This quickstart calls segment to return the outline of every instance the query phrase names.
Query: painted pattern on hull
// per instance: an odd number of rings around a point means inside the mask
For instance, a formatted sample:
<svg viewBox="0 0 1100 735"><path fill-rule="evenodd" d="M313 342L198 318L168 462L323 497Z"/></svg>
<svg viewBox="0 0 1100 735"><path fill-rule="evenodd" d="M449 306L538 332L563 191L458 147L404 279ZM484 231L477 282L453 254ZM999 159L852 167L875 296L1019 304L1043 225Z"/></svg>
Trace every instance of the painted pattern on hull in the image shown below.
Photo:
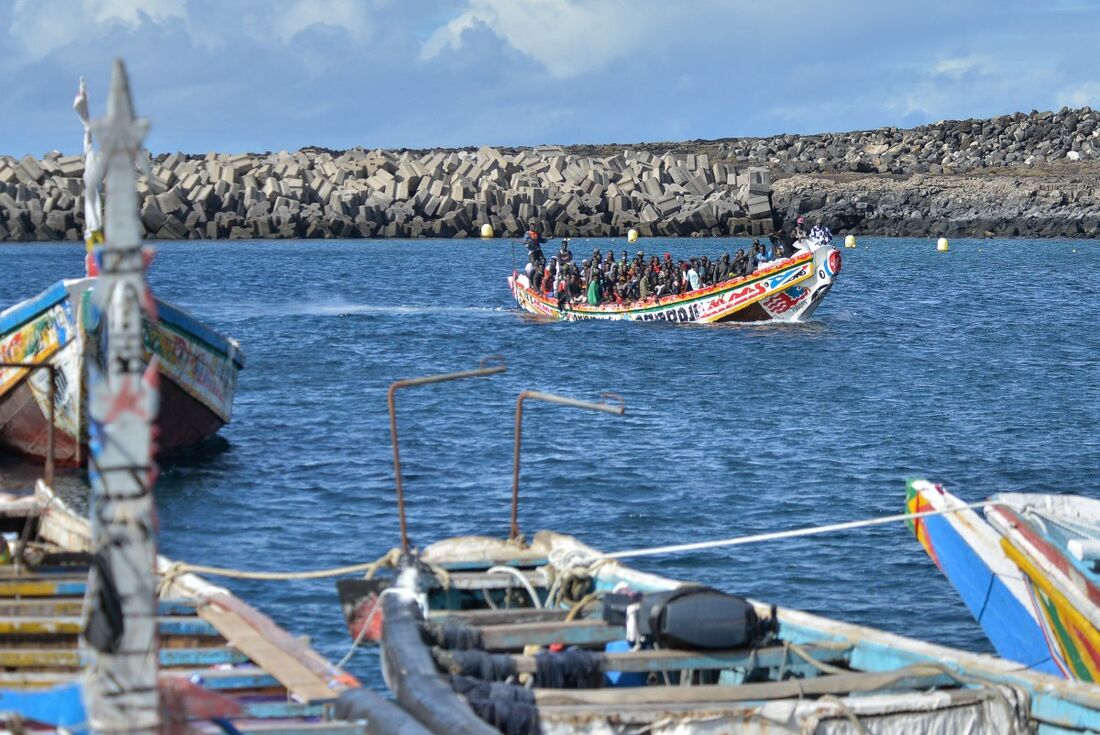
<svg viewBox="0 0 1100 735"><path fill-rule="evenodd" d="M708 323L743 319L741 315L750 306L755 319L794 321L812 311L820 300L812 294L823 295L840 271L840 254L835 248L821 247L777 263L750 276L729 281L681 296L629 304L596 306L576 305L559 308L557 301L538 293L529 287L525 276L516 274L508 279L513 295L522 308L537 315L572 321L596 319L608 320L623 319L638 321L694 322Z"/></svg>

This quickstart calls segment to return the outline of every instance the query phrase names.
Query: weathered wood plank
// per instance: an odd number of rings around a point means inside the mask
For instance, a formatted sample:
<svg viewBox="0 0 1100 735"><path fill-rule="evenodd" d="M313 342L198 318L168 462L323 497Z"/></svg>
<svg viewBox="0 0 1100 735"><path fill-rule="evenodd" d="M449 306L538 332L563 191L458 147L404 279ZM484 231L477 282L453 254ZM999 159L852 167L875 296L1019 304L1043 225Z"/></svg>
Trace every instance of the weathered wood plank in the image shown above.
<svg viewBox="0 0 1100 735"><path fill-rule="evenodd" d="M772 646L763 648L720 651L691 651L670 649L648 650L604 654L600 669L605 672L650 672L690 670L745 669L753 668L778 669L785 665L800 666L805 663L800 657L781 646ZM819 646L809 645L800 648L819 662L836 665L845 663L851 650L849 646L824 644ZM536 656L513 655L518 673L536 673Z"/></svg>
<svg viewBox="0 0 1100 735"><path fill-rule="evenodd" d="M429 622L456 622L474 626L499 625L521 623L550 622L564 622L569 611L561 609L514 608L512 609L496 609L452 611L446 610L430 611L429 616Z"/></svg>
<svg viewBox="0 0 1100 735"><path fill-rule="evenodd" d="M581 620L568 623L522 623L487 626L480 628L486 650L521 650L528 645L536 645L545 646L555 644L586 646L602 646L610 641L625 639L625 628L621 626L611 626L600 620Z"/></svg>
<svg viewBox="0 0 1100 735"><path fill-rule="evenodd" d="M827 675L814 678L734 685L662 686L598 690L567 690L535 689L538 706L599 705L613 706L670 703L715 703L745 701L760 701L811 696L836 695L884 690L928 689L956 684L954 679L930 667L912 667L894 672L880 673L850 673Z"/></svg>
<svg viewBox="0 0 1100 735"><path fill-rule="evenodd" d="M0 598L19 597L51 597L72 596L81 597L85 594L86 581L86 577L43 578L9 579L0 580Z"/></svg>

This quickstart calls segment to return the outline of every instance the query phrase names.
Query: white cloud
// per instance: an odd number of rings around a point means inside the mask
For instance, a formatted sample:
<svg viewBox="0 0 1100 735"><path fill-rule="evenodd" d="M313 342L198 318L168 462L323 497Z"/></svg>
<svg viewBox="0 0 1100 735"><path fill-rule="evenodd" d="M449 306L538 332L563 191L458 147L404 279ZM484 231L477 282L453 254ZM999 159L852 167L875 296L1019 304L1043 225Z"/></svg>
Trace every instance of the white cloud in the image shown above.
<svg viewBox="0 0 1100 735"><path fill-rule="evenodd" d="M1056 103L1059 107L1064 106L1075 108L1086 106L1100 106L1100 82L1092 81L1065 88L1059 91L1056 97Z"/></svg>
<svg viewBox="0 0 1100 735"><path fill-rule="evenodd" d="M113 28L121 26L136 31L146 20L159 24L186 18L185 0L15 0L9 32L25 61L38 61L56 50L82 40L99 38Z"/></svg>
<svg viewBox="0 0 1100 735"><path fill-rule="evenodd" d="M953 80L959 80L969 76L988 76L999 72L999 65L997 61L989 56L973 54L968 56L940 59L929 70L932 75Z"/></svg>
<svg viewBox="0 0 1100 735"><path fill-rule="evenodd" d="M512 47L537 62L556 78L571 78L606 67L610 63L633 53L650 41L663 15L661 3L623 0L469 0L468 9L434 32L422 46L421 59L431 60L446 50L456 50L462 46L464 32L483 25Z"/></svg>
<svg viewBox="0 0 1100 735"><path fill-rule="evenodd" d="M289 41L305 30L319 26L328 27L345 31L355 40L363 40L368 37L373 26L370 16L370 9L365 3L354 0L295 0L291 2L276 2L272 4L269 18L271 34L284 43Z"/></svg>

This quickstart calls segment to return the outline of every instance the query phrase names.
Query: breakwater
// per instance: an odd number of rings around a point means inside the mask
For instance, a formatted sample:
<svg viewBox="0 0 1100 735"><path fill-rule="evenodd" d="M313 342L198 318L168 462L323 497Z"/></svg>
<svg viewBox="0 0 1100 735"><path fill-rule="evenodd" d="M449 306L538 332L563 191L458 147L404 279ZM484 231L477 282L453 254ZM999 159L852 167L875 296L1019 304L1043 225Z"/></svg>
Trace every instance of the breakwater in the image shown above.
<svg viewBox="0 0 1100 735"><path fill-rule="evenodd" d="M801 215L826 223L838 234L1095 237L1100 229L1100 115L1088 108L1009 115L983 120L947 121L916 128L631 145L435 150L324 150L251 154L159 155L150 162L155 179L141 185L141 215L148 237L156 239L436 237L474 237L489 223L498 236L517 236L532 225L554 236L614 237L636 228L641 235L681 236L760 235ZM40 159L0 157L0 240L79 240L83 226L83 160L54 152Z"/></svg>

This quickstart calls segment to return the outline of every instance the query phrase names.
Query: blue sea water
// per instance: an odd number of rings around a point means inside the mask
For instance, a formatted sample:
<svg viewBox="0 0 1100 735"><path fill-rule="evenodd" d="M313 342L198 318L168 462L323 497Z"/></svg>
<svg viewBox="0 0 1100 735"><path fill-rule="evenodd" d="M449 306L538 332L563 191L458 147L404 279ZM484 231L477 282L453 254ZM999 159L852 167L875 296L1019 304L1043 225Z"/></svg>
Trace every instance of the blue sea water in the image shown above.
<svg viewBox="0 0 1100 735"><path fill-rule="evenodd" d="M607 322L549 323L516 312L504 281L513 263L508 241L305 241L161 243L150 277L155 291L241 341L247 357L231 424L205 446L164 462L157 492L162 553L185 561L264 570L304 570L374 560L399 542L385 389L395 379L472 368L485 355L502 355L509 368L505 375L401 391L397 398L411 536L420 545L451 534L508 532L514 402L523 388L592 399L608 389L625 397L624 418L533 403L526 407L520 522L526 532L552 527L606 550L712 539L891 514L902 510L905 478L922 475L944 483L968 501L1006 490L1100 494L1100 333L1096 324L1100 246L1089 241L959 240L943 255L927 240L862 238L856 250L845 250L841 278L812 320L804 324L704 326ZM838 618L979 651L992 650L958 598L902 524L841 534L637 561L642 568ZM227 581L226 585L337 660L349 644L332 581L277 583ZM83 269L80 247L54 244L0 247L0 304L9 305ZM711 255L746 244L735 240L648 240L636 246L651 251ZM349 667L369 685L381 686L375 651L363 650ZM9 485L36 470L9 459L0 470ZM580 256L622 241L576 239L573 250ZM79 472L61 479L71 493L87 482Z"/></svg>

